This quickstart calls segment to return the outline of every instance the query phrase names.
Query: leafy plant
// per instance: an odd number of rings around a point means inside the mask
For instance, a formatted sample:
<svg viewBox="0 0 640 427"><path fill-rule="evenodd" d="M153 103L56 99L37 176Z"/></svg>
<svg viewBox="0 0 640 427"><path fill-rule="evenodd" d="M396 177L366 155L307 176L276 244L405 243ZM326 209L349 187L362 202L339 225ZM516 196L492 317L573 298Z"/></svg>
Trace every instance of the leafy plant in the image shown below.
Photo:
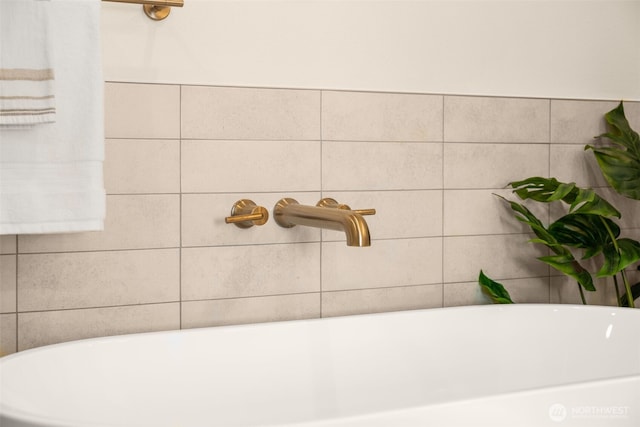
<svg viewBox="0 0 640 427"><path fill-rule="evenodd" d="M537 237L530 242L546 245L553 254L539 259L577 281L582 301L586 304L583 290L594 291L593 276L580 262L602 254L602 265L594 275L599 278L612 276L619 305L634 307L634 300L640 297L640 283L630 286L625 269L640 259L640 243L634 240L620 237L620 228L614 220L622 216L613 206L590 189L579 188L573 183L562 183L553 178L532 177L525 180L509 183L520 199L548 203L561 201L568 205L568 213L547 227L522 204L500 197L510 205L518 220L528 225ZM592 150L605 179L614 190L626 197L640 201L640 136L631 128L625 115L623 102L604 115L609 131L596 137L611 141L609 145L587 145L584 150ZM479 284L495 303L498 299L512 301L503 286L486 277L481 270ZM626 291L622 296L619 291L618 276L622 279ZM573 254L577 251L583 252L579 261Z"/></svg>
<svg viewBox="0 0 640 427"><path fill-rule="evenodd" d="M640 259L640 243L632 239L620 238L620 228L613 219L622 217L620 212L607 201L590 189L579 188L573 183L564 183L552 178L532 177L527 179L510 183L514 193L522 200L528 199L543 203L562 202L568 206L568 213L546 227L526 206L499 196L510 206L518 220L528 225L536 237L529 242L545 245L553 254L537 258L555 269L576 280L582 301L586 304L583 290L595 291L593 275L581 262L602 254L603 263L595 274L597 278L621 275L629 296L632 294L624 269ZM582 256L578 259L573 253L582 251ZM484 291L487 286L481 282ZM633 299L628 302L633 307Z"/></svg>
<svg viewBox="0 0 640 427"><path fill-rule="evenodd" d="M479 282L481 286L483 292L488 295L491 300L495 303L502 304L509 304L514 303L511 298L508 292L503 285L499 283L494 281L485 275L481 269L479 277Z"/></svg>
<svg viewBox="0 0 640 427"><path fill-rule="evenodd" d="M604 115L609 131L595 138L607 138L613 145L602 145L598 147L591 145L586 145L585 150L592 150L603 174L610 186L620 194L631 199L640 200L640 136L630 126L624 112L623 101L615 108Z"/></svg>

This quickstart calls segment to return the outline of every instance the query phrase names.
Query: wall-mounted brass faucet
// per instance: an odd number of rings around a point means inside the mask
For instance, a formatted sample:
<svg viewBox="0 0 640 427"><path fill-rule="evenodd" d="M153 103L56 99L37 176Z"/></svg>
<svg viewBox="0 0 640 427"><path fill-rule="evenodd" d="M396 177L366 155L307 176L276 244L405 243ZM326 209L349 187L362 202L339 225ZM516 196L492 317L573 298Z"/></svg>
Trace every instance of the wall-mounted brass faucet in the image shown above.
<svg viewBox="0 0 640 427"><path fill-rule="evenodd" d="M296 200L289 198L283 198L274 206L274 219L280 227L290 228L296 225L302 225L345 232L348 246L370 246L370 235L368 226L362 214L375 215L375 209L357 211L351 210L345 205L341 205L332 199L324 199L315 206L300 205Z"/></svg>

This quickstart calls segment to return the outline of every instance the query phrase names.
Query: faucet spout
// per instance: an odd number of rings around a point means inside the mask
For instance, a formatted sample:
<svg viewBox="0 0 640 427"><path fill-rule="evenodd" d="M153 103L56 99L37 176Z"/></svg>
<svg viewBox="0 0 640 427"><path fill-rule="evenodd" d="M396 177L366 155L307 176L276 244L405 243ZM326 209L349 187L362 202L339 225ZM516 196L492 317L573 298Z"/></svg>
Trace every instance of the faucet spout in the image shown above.
<svg viewBox="0 0 640 427"><path fill-rule="evenodd" d="M302 205L295 200L290 198L283 198L274 206L274 219L278 225L286 228L290 228L296 225L302 225L311 227L341 231L345 233L348 246L356 246L361 247L370 246L370 235L368 226L363 216L356 212L350 210Z"/></svg>

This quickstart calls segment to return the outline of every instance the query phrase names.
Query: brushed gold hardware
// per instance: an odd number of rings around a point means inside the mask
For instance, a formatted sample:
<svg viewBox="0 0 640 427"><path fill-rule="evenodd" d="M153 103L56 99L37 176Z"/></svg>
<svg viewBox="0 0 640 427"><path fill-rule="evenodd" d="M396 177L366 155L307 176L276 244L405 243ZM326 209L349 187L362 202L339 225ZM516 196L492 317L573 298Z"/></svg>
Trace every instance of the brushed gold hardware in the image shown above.
<svg viewBox="0 0 640 427"><path fill-rule="evenodd" d="M369 215L375 215L377 210L373 209L360 209L356 210L352 209L346 204L341 204L332 198L323 198L315 205L319 207L334 208L345 210L350 210L354 212L364 216Z"/></svg>
<svg viewBox="0 0 640 427"><path fill-rule="evenodd" d="M324 207L301 205L295 199L287 198L283 198L277 202L274 208L274 219L279 226L286 228L290 228L296 225L302 225L311 227L341 231L345 233L348 246L360 246L358 247L370 246L370 235L367 223L361 214L351 210L345 209L336 209Z"/></svg>
<svg viewBox="0 0 640 427"><path fill-rule="evenodd" d="M143 5L143 10L147 17L153 20L158 21L165 19L171 13L171 8L166 6L148 5Z"/></svg>
<svg viewBox="0 0 640 427"><path fill-rule="evenodd" d="M150 19L158 21L166 18L170 13L172 7L184 7L184 0L101 0L104 1L134 4L139 4L143 5L143 11Z"/></svg>
<svg viewBox="0 0 640 427"><path fill-rule="evenodd" d="M268 210L261 206L256 205L252 200L246 199L241 199L234 204L231 211L231 216L225 218L226 223L232 223L241 228L249 228L255 225L263 225L268 221L269 217Z"/></svg>
<svg viewBox="0 0 640 427"><path fill-rule="evenodd" d="M184 0L103 0L101 1L124 3L133 4L150 5L154 5L172 7L184 7Z"/></svg>

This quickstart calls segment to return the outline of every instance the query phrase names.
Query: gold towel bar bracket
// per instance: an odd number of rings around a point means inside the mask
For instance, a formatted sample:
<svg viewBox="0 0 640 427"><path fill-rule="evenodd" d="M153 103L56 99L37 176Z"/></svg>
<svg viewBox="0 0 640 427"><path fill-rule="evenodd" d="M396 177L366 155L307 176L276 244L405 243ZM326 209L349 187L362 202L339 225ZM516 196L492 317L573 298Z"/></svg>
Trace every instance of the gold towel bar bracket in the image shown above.
<svg viewBox="0 0 640 427"><path fill-rule="evenodd" d="M184 0L101 0L105 1L122 3L139 4L143 5L143 11L150 19L158 21L166 18L169 14L171 10L171 7L184 7Z"/></svg>

